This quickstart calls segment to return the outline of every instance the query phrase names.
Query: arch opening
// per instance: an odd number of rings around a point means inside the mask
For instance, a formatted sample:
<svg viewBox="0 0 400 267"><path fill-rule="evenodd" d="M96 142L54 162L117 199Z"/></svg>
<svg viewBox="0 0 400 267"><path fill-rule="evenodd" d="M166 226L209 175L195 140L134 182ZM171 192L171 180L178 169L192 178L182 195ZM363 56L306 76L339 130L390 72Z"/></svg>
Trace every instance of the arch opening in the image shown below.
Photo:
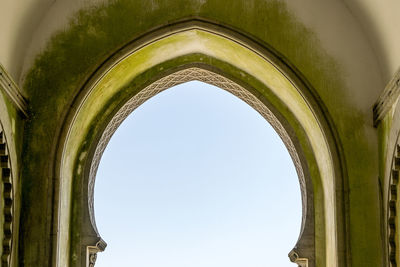
<svg viewBox="0 0 400 267"><path fill-rule="evenodd" d="M108 266L112 263L117 263L128 250L135 256L130 257L130 264L153 266L162 264L168 266L205 266L221 265L238 266L249 265L256 266L292 266L286 255L296 243L300 231L302 219L301 197L296 170L282 141L269 124L253 109L235 97L213 86L198 82L189 82L172 87L148 100L127 117L110 140L96 176L95 205L97 223L102 220L99 230L108 244L107 255L100 254L97 265ZM110 247L112 241L115 248ZM114 219L107 220L107 216ZM119 193L113 194L116 189Z"/></svg>
<svg viewBox="0 0 400 267"><path fill-rule="evenodd" d="M133 42L111 57L92 75L75 100L65 124L59 142L59 151L57 165L59 186L57 190L59 200L55 219L57 226L57 236L54 250L57 266L90 266L95 261L97 252L103 250L105 245L96 228L93 211L93 197L94 179L100 158L112 134L122 121L138 106L152 96L172 86L193 80L202 81L226 90L239 97L255 109L270 122L285 144L295 164L302 191L303 217L300 237L295 247L290 254L291 260L302 266L339 266L339 258L338 241L344 249L342 230L338 228L337 208L341 208L342 200L336 198L337 188L341 186L340 162L336 157L332 134L312 94L296 73L286 65L271 51L261 47L245 37L225 29L216 29L215 25L209 29L206 24L193 22L162 29Z"/></svg>

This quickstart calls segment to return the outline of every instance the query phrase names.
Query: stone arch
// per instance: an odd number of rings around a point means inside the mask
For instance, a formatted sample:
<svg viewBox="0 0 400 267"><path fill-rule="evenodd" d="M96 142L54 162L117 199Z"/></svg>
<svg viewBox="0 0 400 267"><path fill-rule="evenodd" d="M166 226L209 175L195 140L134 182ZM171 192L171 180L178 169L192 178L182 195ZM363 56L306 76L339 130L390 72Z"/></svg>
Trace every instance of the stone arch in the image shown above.
<svg viewBox="0 0 400 267"><path fill-rule="evenodd" d="M205 66L198 65L177 71L158 80L143 89L122 106L107 125L100 138L96 147L90 167L87 192L88 192L88 209L91 225L97 236L101 236L97 229L94 211L94 187L97 171L102 155L112 136L124 120L137 108L146 101L161 92L182 83L195 80L210 84L220 88L234 95L242 100L257 111L271 125L281 138L287 149L293 161L299 180L302 197L302 223L300 231L300 240L302 239L304 233L309 236L314 235L314 222L309 213L313 212L313 197L312 190L306 190L311 186L308 181L308 187L302 164L299 155L293 142L289 135L281 123L267 107L267 106L245 88L221 75L206 69ZM314 257L314 248L313 244L303 244L308 241L300 241L295 247L290 253L292 261L299 261L298 253L307 254L307 258ZM102 251L103 247L93 251L93 254ZM104 243L99 238L100 244Z"/></svg>
<svg viewBox="0 0 400 267"><path fill-rule="evenodd" d="M303 222L302 231L295 249L290 253L291 259L301 266L344 266L345 245L342 200L336 193L342 191L343 171L328 116L317 102L312 89L298 73L283 61L277 53L232 30L198 20L190 20L153 31L127 45L104 62L94 73L83 87L75 101L64 124L59 143L58 157L56 161L57 178L56 191L58 202L54 213L57 232L53 258L58 266L90 266L95 260L95 253L104 249L105 244L97 232L94 221L91 192L97 159L101 156L101 144L107 144L107 128L124 105L162 80L193 70L205 75L195 79L203 79L207 76L217 78L214 82L224 89L236 84L236 88L244 88L237 94L246 93L252 103L261 103L257 111L269 110L270 121L276 121L275 127L285 142L295 162L303 192Z"/></svg>

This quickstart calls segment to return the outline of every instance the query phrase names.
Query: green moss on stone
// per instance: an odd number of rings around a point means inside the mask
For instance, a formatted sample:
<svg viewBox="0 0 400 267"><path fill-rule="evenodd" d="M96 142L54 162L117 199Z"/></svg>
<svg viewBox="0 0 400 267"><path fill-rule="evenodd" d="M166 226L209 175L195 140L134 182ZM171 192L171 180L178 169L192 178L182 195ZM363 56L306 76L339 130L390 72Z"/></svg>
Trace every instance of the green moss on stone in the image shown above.
<svg viewBox="0 0 400 267"><path fill-rule="evenodd" d="M30 100L31 117L26 126L24 139L23 200L22 205L23 223L22 242L35 242L42 240L44 246L22 246L21 261L30 266L37 262L44 262L47 257L47 241L43 241L49 230L47 216L50 212L48 204L52 175L51 170L54 158L58 136L65 117L73 100L87 79L104 60L124 45L150 29L189 17L200 17L236 28L279 52L281 56L297 68L315 90L314 94L324 103L322 110L328 111L337 131L343 150L348 173L349 198L351 210L350 232L354 265L360 266L378 266L380 253L379 232L379 210L376 206L376 179L372 175L377 166L374 155L375 149L369 146L363 118L368 115L355 109L346 93L347 87L341 78L344 74L337 63L325 52L316 36L308 29L301 24L282 2L257 0L233 1L228 9L223 1L211 0L207 1L185 0L168 1L164 0L145 1L117 0L110 3L79 11L66 29L55 34L44 51L39 55L27 76L24 88ZM43 216L37 216L37 211L41 211ZM377 256L366 258L365 254ZM363 203L361 207L355 203Z"/></svg>

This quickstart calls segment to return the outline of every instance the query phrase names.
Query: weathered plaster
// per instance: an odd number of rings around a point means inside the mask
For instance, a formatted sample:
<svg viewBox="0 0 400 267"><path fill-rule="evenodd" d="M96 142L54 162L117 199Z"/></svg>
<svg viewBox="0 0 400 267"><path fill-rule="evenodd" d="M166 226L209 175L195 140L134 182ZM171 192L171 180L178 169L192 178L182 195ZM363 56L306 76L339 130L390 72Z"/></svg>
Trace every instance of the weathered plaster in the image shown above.
<svg viewBox="0 0 400 267"><path fill-rule="evenodd" d="M46 177L52 177L51 173L45 172L50 168L48 161L42 155L54 155L55 147L54 143L69 105L86 79L93 71L110 53L151 28L187 17L198 16L234 27L279 51L284 58L296 67L307 80L320 98L323 110L327 109L342 145L344 158L343 162L348 167L349 187L350 225L349 233L352 252L352 261L354 266L379 266L381 256L379 226L379 213L377 181L377 146L370 140L377 140L376 134L368 123L372 116L359 107L352 94L348 94L348 88L343 81L347 77L340 65L322 48L319 40L310 30L306 28L287 10L285 5L276 1L233 2L229 11L219 1L176 1L172 2L158 1L157 5L141 1L122 1L113 1L110 5L81 11L66 29L53 36L47 47L38 57L33 68L28 74L24 88L31 101L32 120L26 129L26 139L24 181L25 203L27 216L36 210L43 210L47 215L52 211L44 209L50 184ZM42 240L49 226L44 223L44 218L33 217L23 223L28 227L37 224L37 230L33 233L24 232L24 240ZM36 262L36 259L45 257L48 249L44 246L37 251L24 247L25 256L21 255L27 262ZM376 256L366 259L365 254ZM261 70L254 70L261 77ZM32 181L37 182L34 187Z"/></svg>
<svg viewBox="0 0 400 267"><path fill-rule="evenodd" d="M36 0L24 1L2 0L0 8L0 48L0 62L7 68L14 80L18 81L21 72L27 46L33 37L33 33L39 25L42 18L47 12L53 1L51 0Z"/></svg>
<svg viewBox="0 0 400 267"><path fill-rule="evenodd" d="M377 1L371 0L354 0L352 1L346 0L344 1L354 15L354 17L358 19L365 33L373 47L382 74L383 82L387 83L397 70L400 64L400 52L398 48L400 37L397 33L400 26L400 21L398 15L398 11L400 8L400 1L392 0L387 1L383 4Z"/></svg>

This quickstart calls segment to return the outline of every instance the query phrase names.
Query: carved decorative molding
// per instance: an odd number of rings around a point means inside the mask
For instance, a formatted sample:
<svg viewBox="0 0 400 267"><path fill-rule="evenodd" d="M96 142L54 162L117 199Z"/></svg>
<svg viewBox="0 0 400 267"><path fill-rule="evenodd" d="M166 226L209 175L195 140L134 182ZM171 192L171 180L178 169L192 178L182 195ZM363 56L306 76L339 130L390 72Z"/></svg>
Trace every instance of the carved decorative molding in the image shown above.
<svg viewBox="0 0 400 267"><path fill-rule="evenodd" d="M97 253L100 252L104 251L106 244L101 238L96 244L95 246L88 246L87 249L87 267L94 267L97 259Z"/></svg>
<svg viewBox="0 0 400 267"><path fill-rule="evenodd" d="M302 194L303 216L302 220L304 225L307 210L306 203L306 183L301 163L294 145L288 134L282 125L272 112L256 97L246 89L234 82L216 73L196 67L185 69L169 75L156 81L142 90L127 102L116 114L111 120L104 131L96 148L89 174L88 197L89 213L91 222L97 233L97 230L95 222L93 197L95 178L101 157L109 141L114 133L120 125L133 111L147 100L159 93L173 86L194 80L196 80L216 86L227 91L236 96L251 106L268 121L278 134L286 146L293 161L298 175Z"/></svg>
<svg viewBox="0 0 400 267"><path fill-rule="evenodd" d="M28 117L28 107L27 102L20 92L20 90L11 77L6 71L4 67L0 64L0 87L6 94L10 99L11 101L20 112L26 117Z"/></svg>
<svg viewBox="0 0 400 267"><path fill-rule="evenodd" d="M389 262L390 267L397 267L398 249L398 236L399 226L398 222L399 217L397 216L399 203L398 199L399 187L400 163L400 144L398 139L395 149L394 156L393 155L391 174L389 182L388 206L387 208L388 212L387 221L388 247Z"/></svg>
<svg viewBox="0 0 400 267"><path fill-rule="evenodd" d="M392 106L396 101L400 95L400 68L395 75L385 88L383 92L376 103L373 108L373 112L374 126L376 127L390 109Z"/></svg>
<svg viewBox="0 0 400 267"><path fill-rule="evenodd" d="M303 258L299 257L298 253L293 249L288 255L290 259L293 263L295 263L300 267L308 267L308 260L307 258Z"/></svg>
<svg viewBox="0 0 400 267"><path fill-rule="evenodd" d="M11 169L11 165L8 153L8 149L6 140L4 132L0 124L0 168L3 185L3 193L2 191L3 199L3 238L2 245L1 266L7 267L10 266L12 246L13 226L13 186L13 181Z"/></svg>

